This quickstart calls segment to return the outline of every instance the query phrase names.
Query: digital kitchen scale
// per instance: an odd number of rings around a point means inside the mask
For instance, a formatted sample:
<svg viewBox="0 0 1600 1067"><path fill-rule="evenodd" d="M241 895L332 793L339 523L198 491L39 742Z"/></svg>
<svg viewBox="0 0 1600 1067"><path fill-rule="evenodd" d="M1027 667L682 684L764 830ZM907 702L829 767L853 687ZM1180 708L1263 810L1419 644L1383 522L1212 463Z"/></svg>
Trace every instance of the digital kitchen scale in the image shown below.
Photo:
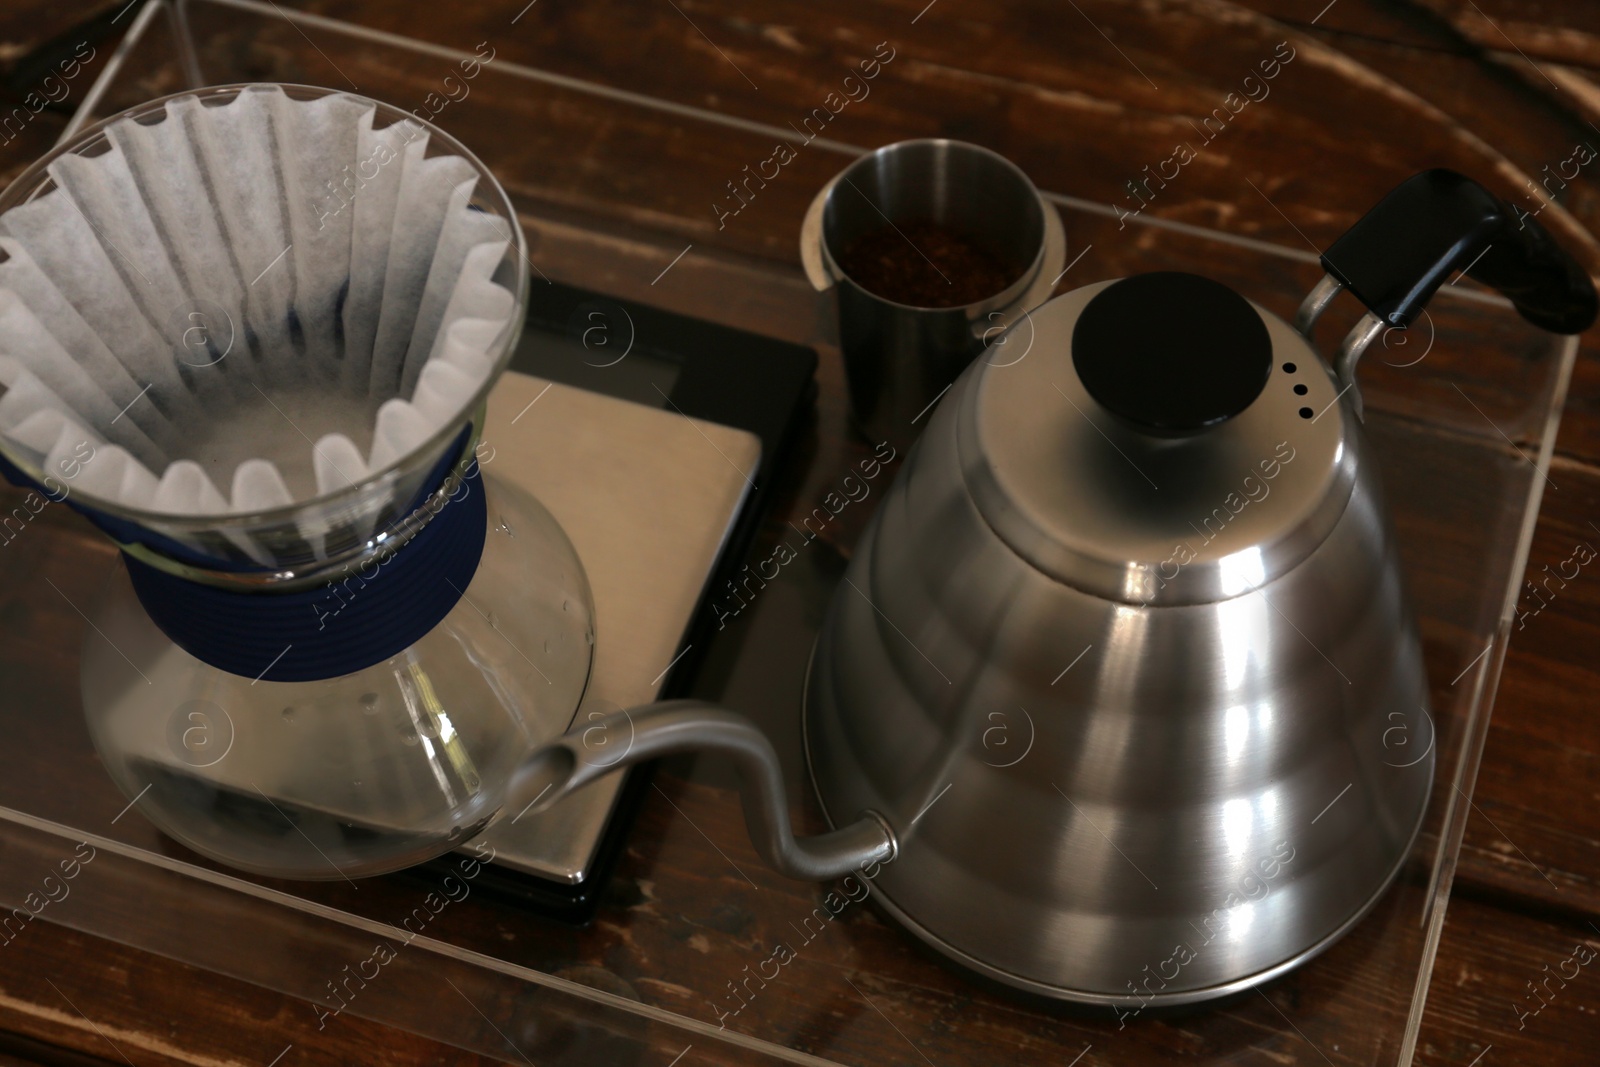
<svg viewBox="0 0 1600 1067"><path fill-rule="evenodd" d="M486 465L532 492L560 522L584 563L596 606L596 647L590 682L574 721L684 693L716 625L707 596L737 569L768 500L782 458L813 397L816 356L811 349L563 286L534 281L526 330L506 374L491 395L481 455ZM495 860L478 878L478 885L566 922L588 922L649 775L647 767L603 778L544 812L498 823L474 841L474 848L493 847ZM449 856L414 869L424 877Z"/></svg>

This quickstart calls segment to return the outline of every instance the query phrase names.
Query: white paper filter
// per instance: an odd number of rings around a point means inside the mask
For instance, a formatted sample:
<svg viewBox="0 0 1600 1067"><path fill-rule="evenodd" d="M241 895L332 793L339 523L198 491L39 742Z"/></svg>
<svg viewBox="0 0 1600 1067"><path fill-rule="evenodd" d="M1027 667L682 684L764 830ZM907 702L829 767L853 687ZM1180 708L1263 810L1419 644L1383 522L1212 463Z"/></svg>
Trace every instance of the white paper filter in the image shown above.
<svg viewBox="0 0 1600 1067"><path fill-rule="evenodd" d="M466 404L495 368L488 349L513 312L514 296L491 278L508 244L507 222L468 207L478 171L459 155L426 156L427 132L409 119L375 131L372 103L342 93L302 102L271 86L258 86L217 107L188 96L168 103L164 115L108 126L109 149L92 156L65 154L48 167L57 188L0 216L0 424L8 447L49 473L91 444L93 460L76 466L71 490L149 512L206 516L259 511L308 500L367 478L463 417ZM266 553L237 533L231 538L254 557ZM301 530L315 546L325 531Z"/></svg>

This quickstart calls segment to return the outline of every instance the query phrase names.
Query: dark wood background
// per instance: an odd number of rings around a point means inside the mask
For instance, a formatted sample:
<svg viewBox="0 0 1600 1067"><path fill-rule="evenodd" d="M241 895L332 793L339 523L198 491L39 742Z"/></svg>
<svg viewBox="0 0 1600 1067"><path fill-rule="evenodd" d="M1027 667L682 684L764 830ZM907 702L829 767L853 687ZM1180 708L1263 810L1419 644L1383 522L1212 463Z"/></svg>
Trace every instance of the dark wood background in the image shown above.
<svg viewBox="0 0 1600 1067"><path fill-rule="evenodd" d="M511 26L521 1L391 6L372 0L298 0L303 9L468 50L491 40L501 59L780 126L810 109L854 58L888 37L899 51L868 99L845 112L829 135L858 146L935 133L975 140L1016 159L1040 186L1103 202L1125 202L1123 183L1169 150L1262 55L1261 41L1294 40L1300 70L1165 191L1146 212L1291 246L1322 249L1401 176L1433 162L1457 167L1528 203L1524 180L1568 158L1579 141L1600 146L1600 5L1509 0L1250 0L1047 3L1039 0L776 3L539 0ZM1511 640L1417 1054L1421 1064L1593 1064L1600 1055L1600 979L1586 969L1520 1030L1512 1004L1528 1004L1526 983L1571 954L1579 940L1600 947L1600 729L1593 706L1600 675L1600 585L1586 573ZM508 148L555 159L538 188L515 189L564 221L539 229L538 261L587 256L586 283L642 300L663 294L646 284L684 243L696 248L662 283L675 306L705 304L708 317L800 339L811 335L793 238L808 197L839 165L839 156L806 154L733 225L718 231L704 189L641 181L629 158L645 130L558 100ZM42 924L0 951L0 1027L15 1062L263 1063L292 1043L284 1063L457 1063L450 1049L350 1016L319 1034L303 1004L100 939ZM1574 377L1529 569L1567 559L1577 541L1600 542L1600 352L1590 334ZM14 98L40 77L26 58L98 17L97 66L132 16L121 2L75 6L18 0L0 12L0 64ZM58 616L28 616L37 639L1 650L8 699L46 706L75 691L78 620L63 609ZM778 511L809 508L851 456L838 361L824 359L816 429ZM1030 1021L975 1007L970 1021L926 1018L929 1061L941 1067L1027 1057ZM89 596L110 550L61 508L47 511L55 536L18 539L11 566L44 572ZM670 830L676 803L720 841L740 839L725 792L666 776L641 815L640 841ZM1600 270L1600 160L1567 184L1539 218ZM0 177L9 178L49 148L93 68L59 109L46 110L0 148ZM631 927L607 931L570 948L575 964L592 951L642 952ZM1143 1054L1150 1063L1192 1055L1181 1021ZM777 296L737 282L752 263L789 281ZM599 252L589 235L642 228L662 234L657 246L618 239ZM267 44L239 41L266 76L284 77ZM766 890L808 895L755 872L753 856L732 855ZM743 299L722 304L688 289L724 285ZM1493 384L1479 371L1472 396L1493 412ZM1304 288L1298 277L1258 279L1262 288ZM1078 149L1069 157L1053 150L1065 128ZM669 981L640 994L671 1005ZM647 871L651 857L631 855L624 866ZM0 613L22 610L0 588ZM702 146L667 144L691 161ZM1323 1062L1304 1047L1287 1062ZM704 848L677 838L661 852ZM1084 1062L1122 1062L1113 1048ZM1082 280L1115 272L1109 259ZM915 1011L917 989L898 991Z"/></svg>

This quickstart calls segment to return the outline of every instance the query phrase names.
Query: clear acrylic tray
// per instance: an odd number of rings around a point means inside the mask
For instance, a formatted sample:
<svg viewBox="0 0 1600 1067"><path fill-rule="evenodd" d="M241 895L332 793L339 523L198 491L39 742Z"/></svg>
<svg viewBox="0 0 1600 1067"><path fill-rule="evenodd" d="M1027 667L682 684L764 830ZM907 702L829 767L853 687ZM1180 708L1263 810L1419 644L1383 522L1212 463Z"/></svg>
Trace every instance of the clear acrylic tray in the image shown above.
<svg viewBox="0 0 1600 1067"><path fill-rule="evenodd" d="M50 586L91 597L115 559L110 545L60 508L0 549L0 635L19 652L1 663L0 901L32 910L40 878L86 842L95 850L66 900L39 910L38 918L301 999L312 1017L358 1016L492 1058L545 1063L664 1062L796 1062L871 1065L983 1062L1078 1064L1318 1062L1359 1065L1410 1064L1471 794L1576 345L1526 326L1504 302L1461 285L1444 289L1424 324L1371 350L1360 384L1423 636L1434 701L1433 736L1394 739L1438 748L1434 791L1421 836L1397 883L1351 935L1291 975L1219 1003L1120 1022L1115 1014L1018 1000L942 966L866 904L853 904L806 937L825 888L791 883L763 870L749 847L725 769L709 761L668 765L651 791L595 924L578 932L471 889L432 912L441 888L407 874L360 883L277 883L221 871L165 840L121 798L99 767L78 712L77 650L88 627ZM478 68L464 97L441 96L443 80L483 55L397 37L245 0L148 3L74 121L84 123L187 86L270 79L349 87L399 105L411 100L477 152L519 203L536 267L549 277L822 348L820 409L761 555L788 514L809 512L854 458L844 433L840 359L819 342L817 304L799 269L795 241L806 201L857 150L819 139L773 185L759 220L718 232L702 204L747 162L766 158L779 129L496 60ZM796 820L821 827L798 757L799 701L806 655L841 561L822 545L776 580L713 645L701 692L753 714L785 755ZM1287 318L1320 273L1313 254L1141 216L1124 231L1110 208L1055 191L1072 255L1097 249L1060 288L1145 269L1194 269L1227 282ZM380 941L393 950L357 996L331 982L348 965L371 960ZM1318 331L1325 353L1356 316L1342 303ZM776 977L749 981L782 942L795 952ZM869 503L843 525L858 532Z"/></svg>

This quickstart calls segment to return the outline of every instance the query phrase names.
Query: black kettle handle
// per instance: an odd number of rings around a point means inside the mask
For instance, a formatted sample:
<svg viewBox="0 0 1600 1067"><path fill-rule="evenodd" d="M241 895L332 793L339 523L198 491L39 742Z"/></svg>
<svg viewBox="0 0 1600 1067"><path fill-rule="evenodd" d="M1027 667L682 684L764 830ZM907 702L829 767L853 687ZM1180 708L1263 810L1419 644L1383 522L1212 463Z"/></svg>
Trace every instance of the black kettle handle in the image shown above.
<svg viewBox="0 0 1600 1067"><path fill-rule="evenodd" d="M1321 256L1322 267L1388 325L1403 328L1416 318L1437 289L1459 270L1504 294L1527 321L1556 334L1576 334L1593 324L1600 306L1592 280L1579 264L1526 212L1520 214L1474 180L1444 168L1419 172L1393 190Z"/></svg>

